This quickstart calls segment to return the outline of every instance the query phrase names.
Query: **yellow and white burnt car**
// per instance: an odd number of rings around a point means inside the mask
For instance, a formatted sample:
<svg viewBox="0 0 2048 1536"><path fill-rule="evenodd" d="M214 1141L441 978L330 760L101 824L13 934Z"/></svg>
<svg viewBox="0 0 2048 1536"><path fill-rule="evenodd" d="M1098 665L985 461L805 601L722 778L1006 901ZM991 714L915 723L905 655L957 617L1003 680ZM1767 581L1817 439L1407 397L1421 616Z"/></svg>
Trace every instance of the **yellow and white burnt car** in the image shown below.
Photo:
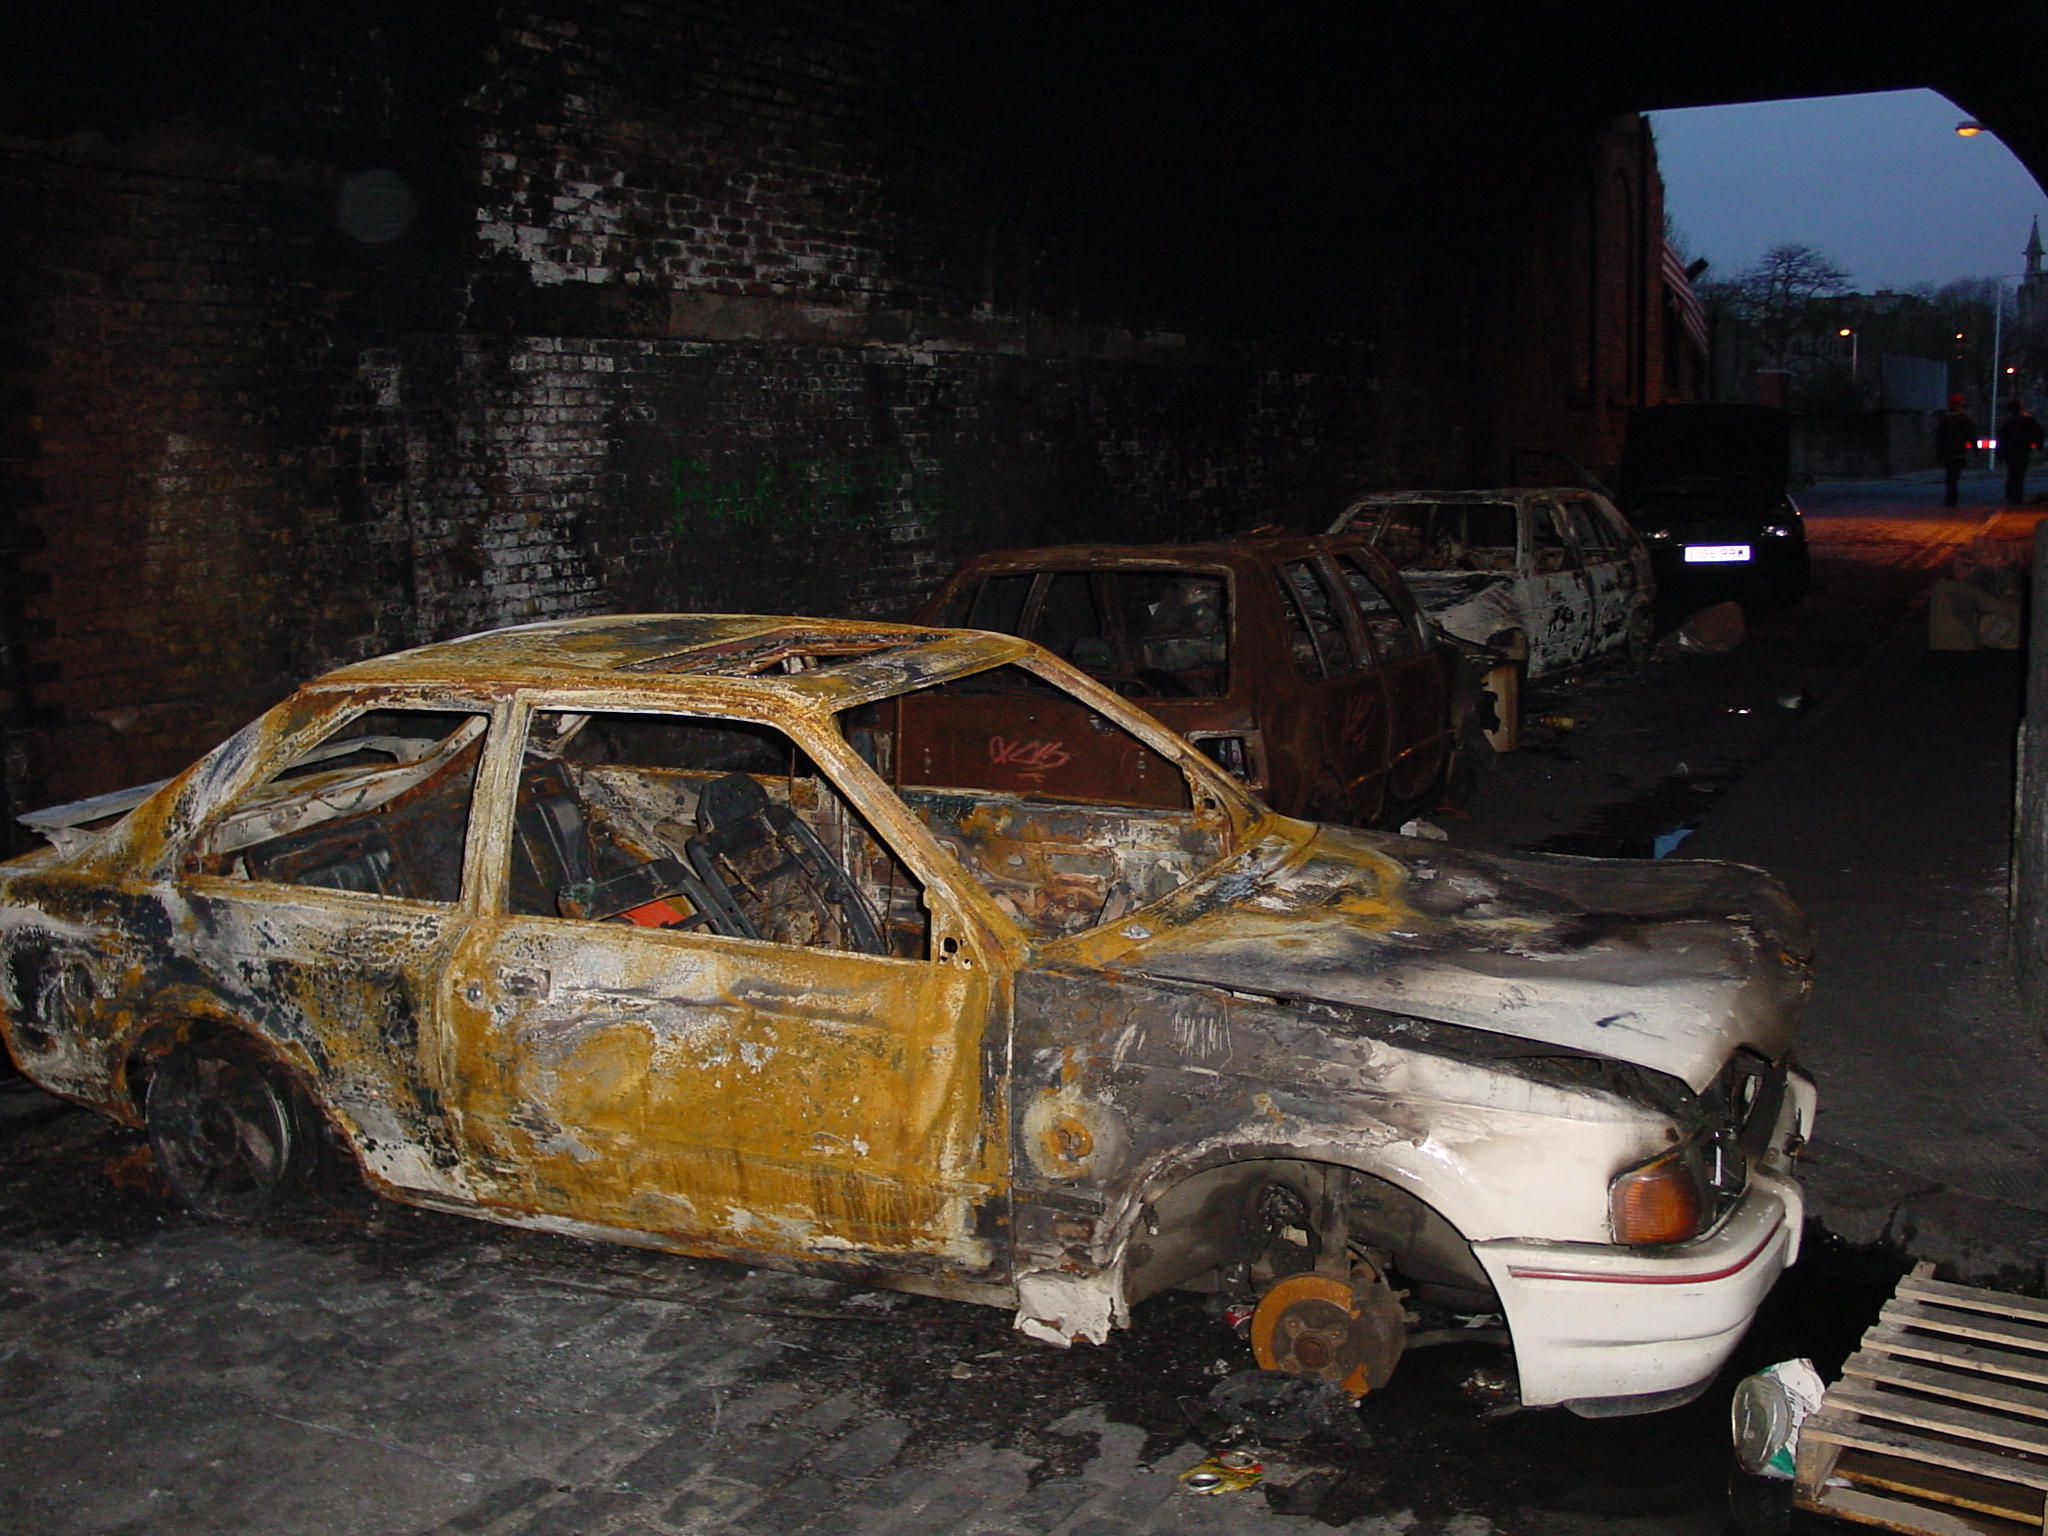
<svg viewBox="0 0 2048 1536"><path fill-rule="evenodd" d="M1022 639L978 632L773 617L643 616L550 623L477 635L347 667L308 685L167 784L30 815L55 846L0 866L0 967L8 1048L34 1082L147 1130L171 1185L201 1212L237 1217L265 1210L319 1147L338 1148L388 1197L501 1221L1001 1305L1035 1338L1100 1341L1147 1295L1185 1285L1254 1300L1253 1343L1261 1362L1365 1391L1387 1379L1403 1347L1402 1287L1414 1300L1507 1318L1526 1402L1626 1413L1681 1401L1716 1371L1800 1239L1801 1196L1788 1168L1815 1102L1785 1053L1807 980L1804 925L1768 876L1732 864L1495 857L1274 815L1214 763L1103 687Z"/></svg>

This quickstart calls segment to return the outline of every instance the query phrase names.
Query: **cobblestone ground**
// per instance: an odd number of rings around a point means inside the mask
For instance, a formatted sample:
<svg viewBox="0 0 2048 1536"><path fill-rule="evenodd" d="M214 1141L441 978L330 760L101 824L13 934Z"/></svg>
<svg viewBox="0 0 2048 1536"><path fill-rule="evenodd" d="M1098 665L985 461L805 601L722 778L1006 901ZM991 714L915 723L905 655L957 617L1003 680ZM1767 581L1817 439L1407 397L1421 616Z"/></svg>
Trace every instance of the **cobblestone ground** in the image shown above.
<svg viewBox="0 0 2048 1536"><path fill-rule="evenodd" d="M1495 1414L1460 1390L1475 1370L1505 1358L1479 1346L1417 1354L1362 1416L1371 1444L1269 1453L1269 1480L1284 1486L1323 1466L1339 1479L1317 1520L1273 1513L1261 1490L1197 1498L1179 1484L1221 1425L1203 1412L1217 1374L1249 1366L1248 1352L1191 1297L1150 1304L1110 1346L1062 1353L1018 1338L995 1311L514 1231L347 1196L253 1227L214 1225L187 1216L156 1188L140 1139L12 1081L0 1086L0 1530L51 1536L320 1533L324 1536L650 1536L654 1533L1010 1533L1015 1536L1302 1532L1336 1526L1370 1536L1485 1536L1494 1531L1708 1532L1720 1528L1695 1508L1720 1475L1719 1433L1705 1421L1673 1437L1682 1465L1647 1472L1639 1421L1590 1426L1558 1412ZM1579 1509L1575 1516L1532 1513L1543 1502Z"/></svg>

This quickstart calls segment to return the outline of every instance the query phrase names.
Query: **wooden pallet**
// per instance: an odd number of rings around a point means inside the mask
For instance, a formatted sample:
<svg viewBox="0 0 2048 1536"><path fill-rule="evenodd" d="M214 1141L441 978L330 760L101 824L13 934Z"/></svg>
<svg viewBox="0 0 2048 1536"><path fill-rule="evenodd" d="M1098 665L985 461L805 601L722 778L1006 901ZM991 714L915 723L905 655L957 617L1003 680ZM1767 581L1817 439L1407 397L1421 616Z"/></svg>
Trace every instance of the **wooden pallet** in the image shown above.
<svg viewBox="0 0 2048 1536"><path fill-rule="evenodd" d="M1929 1536L2011 1536L2048 1530L2048 1302L1936 1281L1925 1263L1904 1278L1815 1414L1799 1428L1796 1499L1799 1506L1836 1517Z"/></svg>

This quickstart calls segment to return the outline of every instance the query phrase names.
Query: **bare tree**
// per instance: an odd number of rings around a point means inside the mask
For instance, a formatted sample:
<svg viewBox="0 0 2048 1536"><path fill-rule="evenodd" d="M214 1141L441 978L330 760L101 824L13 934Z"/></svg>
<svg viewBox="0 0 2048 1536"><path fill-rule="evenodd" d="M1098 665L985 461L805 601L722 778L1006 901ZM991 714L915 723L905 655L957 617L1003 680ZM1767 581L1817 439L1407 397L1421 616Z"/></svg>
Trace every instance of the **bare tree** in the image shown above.
<svg viewBox="0 0 2048 1536"><path fill-rule="evenodd" d="M1720 287L1720 296L1753 328L1766 356L1777 366L1786 366L1794 339L1829 318L1818 310L1818 302L1848 292L1850 274L1821 253L1805 245L1787 242L1772 246L1756 264Z"/></svg>

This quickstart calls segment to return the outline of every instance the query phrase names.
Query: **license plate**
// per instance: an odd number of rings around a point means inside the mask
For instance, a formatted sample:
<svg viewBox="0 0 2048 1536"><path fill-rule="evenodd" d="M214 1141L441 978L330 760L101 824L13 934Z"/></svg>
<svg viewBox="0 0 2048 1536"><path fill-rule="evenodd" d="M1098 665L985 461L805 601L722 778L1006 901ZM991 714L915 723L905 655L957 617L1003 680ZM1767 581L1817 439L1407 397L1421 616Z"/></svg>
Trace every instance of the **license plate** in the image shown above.
<svg viewBox="0 0 2048 1536"><path fill-rule="evenodd" d="M1689 545L1684 547L1684 562L1689 563L1733 563L1750 561L1752 552L1749 544L1721 544L1717 545Z"/></svg>

